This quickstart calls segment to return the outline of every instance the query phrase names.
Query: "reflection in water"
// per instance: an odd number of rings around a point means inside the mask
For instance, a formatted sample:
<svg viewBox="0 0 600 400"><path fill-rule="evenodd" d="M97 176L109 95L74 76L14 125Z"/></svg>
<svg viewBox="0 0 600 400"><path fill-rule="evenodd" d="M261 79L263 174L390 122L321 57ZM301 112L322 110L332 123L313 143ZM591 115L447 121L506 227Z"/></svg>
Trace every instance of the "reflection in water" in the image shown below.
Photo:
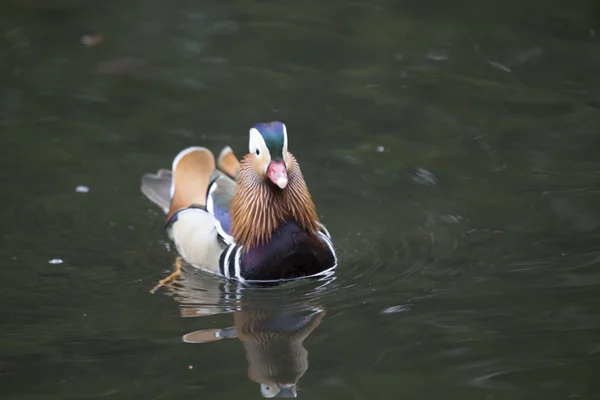
<svg viewBox="0 0 600 400"><path fill-rule="evenodd" d="M195 270L189 271L184 267L180 276L179 285L171 285L171 294L183 306L180 310L181 316L185 318L199 317L231 312L233 316L233 326L216 329L203 329L185 334L182 338L185 343L195 344L208 343L224 339L239 339L243 344L248 364L248 377L260 385L262 396L266 398L297 398L297 384L308 368L308 352L302 343L320 323L325 314L325 310L318 300L318 293L335 278L322 278L317 281L317 286L307 291L305 287L291 295L289 289L278 287L260 289L255 287L251 288L210 276Z"/></svg>

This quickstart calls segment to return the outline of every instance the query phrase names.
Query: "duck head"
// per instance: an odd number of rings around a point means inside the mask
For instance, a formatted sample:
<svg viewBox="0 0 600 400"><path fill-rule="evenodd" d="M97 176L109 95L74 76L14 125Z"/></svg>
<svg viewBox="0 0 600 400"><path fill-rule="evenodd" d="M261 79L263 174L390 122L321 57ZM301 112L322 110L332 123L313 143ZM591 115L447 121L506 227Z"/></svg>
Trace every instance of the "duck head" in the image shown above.
<svg viewBox="0 0 600 400"><path fill-rule="evenodd" d="M268 123L260 123L253 126L250 130L249 149L249 153L253 155L252 165L254 170L257 174L283 190L288 186L288 175L292 162L291 157L288 151L288 139L286 126L281 122L275 121Z"/></svg>
<svg viewBox="0 0 600 400"><path fill-rule="evenodd" d="M267 244L278 227L285 221L294 220L303 230L316 234L319 228L319 219L298 162L288 150L288 138L286 126L279 121L255 124L249 131L249 153L242 158L236 183L237 185L230 210L231 220L231 234L236 242L248 249Z"/></svg>

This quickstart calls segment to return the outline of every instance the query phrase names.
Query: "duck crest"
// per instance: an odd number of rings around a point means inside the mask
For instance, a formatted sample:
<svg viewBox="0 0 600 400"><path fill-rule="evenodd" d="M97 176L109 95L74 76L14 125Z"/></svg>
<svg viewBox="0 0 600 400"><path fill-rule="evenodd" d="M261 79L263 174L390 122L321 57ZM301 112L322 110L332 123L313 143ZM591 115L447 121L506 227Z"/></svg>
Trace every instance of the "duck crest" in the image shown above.
<svg viewBox="0 0 600 400"><path fill-rule="evenodd" d="M275 161L281 161L284 148L284 136L285 128L284 124L278 121L273 121L273 122L257 124L253 127L259 131L267 147L270 151L271 159Z"/></svg>
<svg viewBox="0 0 600 400"><path fill-rule="evenodd" d="M252 166L253 154L247 154L241 161L237 183L238 187L232 201L231 212L231 233L237 243L248 249L266 244L274 233L283 222L291 220L297 222L301 229L316 235L319 228L319 220L314 203L311 197L297 161L292 154L288 153L290 158L289 173L289 183L284 190L274 189L270 182L266 181L256 174Z"/></svg>

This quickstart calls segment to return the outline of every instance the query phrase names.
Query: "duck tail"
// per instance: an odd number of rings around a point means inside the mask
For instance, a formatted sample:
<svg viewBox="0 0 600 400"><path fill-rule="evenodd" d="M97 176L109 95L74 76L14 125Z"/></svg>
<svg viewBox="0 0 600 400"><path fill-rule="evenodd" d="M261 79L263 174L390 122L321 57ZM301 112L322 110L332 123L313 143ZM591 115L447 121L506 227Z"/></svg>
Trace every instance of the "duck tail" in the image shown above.
<svg viewBox="0 0 600 400"><path fill-rule="evenodd" d="M169 212L171 200L170 189L171 191L172 177L172 171L165 169L161 169L156 173L147 173L142 176L141 181L141 192L151 201L162 209L165 214Z"/></svg>

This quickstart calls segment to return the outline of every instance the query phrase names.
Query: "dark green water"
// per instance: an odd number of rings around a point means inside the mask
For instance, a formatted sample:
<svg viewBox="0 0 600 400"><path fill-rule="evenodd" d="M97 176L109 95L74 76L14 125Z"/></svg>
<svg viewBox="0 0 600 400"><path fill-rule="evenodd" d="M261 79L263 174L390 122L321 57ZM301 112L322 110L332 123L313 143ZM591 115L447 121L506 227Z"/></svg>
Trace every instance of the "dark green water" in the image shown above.
<svg viewBox="0 0 600 400"><path fill-rule="evenodd" d="M316 1L134 1L4 0L0 5L0 225L0 399L249 399L261 397L259 360L268 360L286 380L298 379L299 399L591 399L600 397L600 91L600 3L592 0L548 1ZM291 150L299 160L321 217L333 236L341 261L333 279L268 290L241 291L189 271L176 285L153 294L148 291L171 270L176 253L167 249L160 211L141 195L138 182L143 173L169 166L177 151L194 144L217 150L230 144L239 155L246 151L249 126L273 118L287 122ZM202 329L225 329L235 324L246 336L209 343L184 343L181 336ZM105 40L94 48L81 45L80 38L90 31L100 32ZM78 185L90 187L87 193L75 192Z"/></svg>

